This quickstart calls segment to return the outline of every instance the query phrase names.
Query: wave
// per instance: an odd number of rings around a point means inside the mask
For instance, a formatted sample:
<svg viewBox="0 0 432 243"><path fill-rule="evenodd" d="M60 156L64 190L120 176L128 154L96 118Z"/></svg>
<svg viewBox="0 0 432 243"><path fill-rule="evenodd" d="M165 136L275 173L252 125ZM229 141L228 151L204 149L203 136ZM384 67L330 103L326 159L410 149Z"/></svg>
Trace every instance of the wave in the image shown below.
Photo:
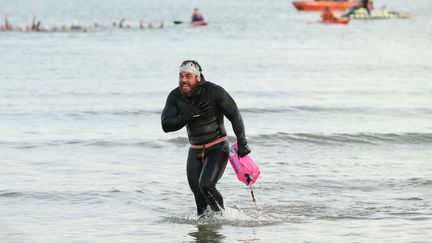
<svg viewBox="0 0 432 243"><path fill-rule="evenodd" d="M361 145L376 145L397 144L420 145L425 145L432 144L432 133L376 133L340 134L325 134L303 133L275 133L271 134L261 134L249 136L249 142L255 146L288 146L296 144L308 144L328 146ZM158 149L173 145L180 147L188 146L189 142L188 137L176 137L169 139L143 140L135 139L124 140L84 139L66 139L36 142L22 141L0 141L0 145L11 147L18 149L33 149L41 147L79 146L116 147L134 147ZM235 142L236 138L229 136L229 143Z"/></svg>
<svg viewBox="0 0 432 243"><path fill-rule="evenodd" d="M104 199L113 198L117 197L121 194L125 197L132 197L137 194L141 194L143 192L139 190L133 191L121 191L115 188L110 189L112 190L102 191L24 191L20 192L16 191L0 190L0 198L18 198L24 200L33 200L60 201L67 201L79 203L85 201L89 203L94 203Z"/></svg>
<svg viewBox="0 0 432 243"><path fill-rule="evenodd" d="M163 217L160 222L165 223L185 224L198 225L205 227L215 227L223 225L229 225L239 227L249 227L264 226L281 224L290 221L289 219L277 217L277 215L269 214L262 214L257 217L255 209L251 208L245 208L241 209L236 206L231 207L227 206L226 205L223 215L215 215L211 213L208 213L206 219L197 219L197 215L184 215Z"/></svg>
<svg viewBox="0 0 432 243"><path fill-rule="evenodd" d="M92 110L70 111L59 111L54 112L38 111L37 113L33 112L1 112L0 116L8 116L16 118L17 117L24 117L28 116L33 117L54 117L56 118L61 117L65 117L78 118L92 116L119 116L123 117L136 116L159 115L161 114L162 110L158 109L131 109L129 110Z"/></svg>
<svg viewBox="0 0 432 243"><path fill-rule="evenodd" d="M391 115L404 116L411 115L432 116L432 109L426 108L390 108L368 107L335 107L313 106L287 106L285 107L252 107L240 108L240 112L243 114L270 114L293 113L295 114L300 112L305 113L332 114L336 113L347 114L367 114L383 116L384 115ZM52 112L48 111L30 111L26 112L20 111L18 112L14 111L4 112L0 113L0 116L17 118L18 117L56 117L54 118L65 117L78 118L96 116L112 116L127 117L134 116L161 115L163 107L151 107L153 108L133 109L120 109L102 110L98 109L90 110L68 110Z"/></svg>
<svg viewBox="0 0 432 243"><path fill-rule="evenodd" d="M432 144L432 133L368 133L346 134L341 133L339 134L322 134L300 133L275 133L273 134L263 134L251 136L249 140L254 143L264 145L278 145L282 146L294 143L305 143L321 145L335 145L358 144Z"/></svg>
<svg viewBox="0 0 432 243"><path fill-rule="evenodd" d="M372 206L370 201L358 201L354 204L349 203L335 205L334 200L328 200L324 197L319 202L312 200L295 200L286 202L266 203L259 205L259 217L253 207L243 208L236 206L227 206L222 216L212 216L203 220L198 220L195 215L180 215L163 217L160 221L161 223L180 224L185 224L210 227L219 227L225 225L229 225L239 227L257 227L262 226L286 224L286 223L301 224L311 220L339 221L340 220L378 220L401 219L416 221L430 221L432 218L430 213L418 212L414 212L410 205L387 206L385 203ZM429 205L420 206L427 210Z"/></svg>
<svg viewBox="0 0 432 243"><path fill-rule="evenodd" d="M285 107L260 107L262 108L252 107L240 109L242 113L280 113L299 112L322 113L342 113L346 114L355 113L362 113L382 115L383 114L391 114L406 115L413 114L432 115L432 109L428 108L415 108L381 107L359 107L351 106L343 107L333 106L335 107L327 106L287 106Z"/></svg>

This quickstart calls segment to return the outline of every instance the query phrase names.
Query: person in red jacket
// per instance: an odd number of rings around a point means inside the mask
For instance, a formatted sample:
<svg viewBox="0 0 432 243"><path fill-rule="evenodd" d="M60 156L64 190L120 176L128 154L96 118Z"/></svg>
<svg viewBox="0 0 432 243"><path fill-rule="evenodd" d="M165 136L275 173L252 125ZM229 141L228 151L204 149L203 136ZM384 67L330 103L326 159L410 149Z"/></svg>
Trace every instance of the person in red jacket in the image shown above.
<svg viewBox="0 0 432 243"><path fill-rule="evenodd" d="M331 11L329 7L325 7L325 9L322 13L321 15L322 21L330 21L337 20L337 19L332 11Z"/></svg>

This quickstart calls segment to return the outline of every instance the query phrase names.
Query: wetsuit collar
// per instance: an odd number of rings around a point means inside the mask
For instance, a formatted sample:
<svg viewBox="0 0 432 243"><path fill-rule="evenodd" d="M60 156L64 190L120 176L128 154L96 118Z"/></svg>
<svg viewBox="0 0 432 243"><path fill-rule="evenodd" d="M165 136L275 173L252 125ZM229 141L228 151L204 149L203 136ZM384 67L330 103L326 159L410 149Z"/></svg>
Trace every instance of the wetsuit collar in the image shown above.
<svg viewBox="0 0 432 243"><path fill-rule="evenodd" d="M206 82L206 80L202 77L204 76L201 76L201 80L199 84L194 91L191 96L192 98L196 97L200 95L202 91L202 87Z"/></svg>

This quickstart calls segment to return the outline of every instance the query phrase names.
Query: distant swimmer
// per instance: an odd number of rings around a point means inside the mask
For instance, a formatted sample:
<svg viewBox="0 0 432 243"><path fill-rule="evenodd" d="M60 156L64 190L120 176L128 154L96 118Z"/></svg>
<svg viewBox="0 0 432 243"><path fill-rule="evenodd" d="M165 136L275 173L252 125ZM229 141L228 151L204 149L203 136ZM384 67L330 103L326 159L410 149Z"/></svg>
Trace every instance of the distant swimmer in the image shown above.
<svg viewBox="0 0 432 243"><path fill-rule="evenodd" d="M38 21L35 26L34 30L37 31L41 31L42 30L41 25L41 21Z"/></svg>
<svg viewBox="0 0 432 243"><path fill-rule="evenodd" d="M119 28L123 28L123 25L126 19L124 18L122 18L119 23Z"/></svg>
<svg viewBox="0 0 432 243"><path fill-rule="evenodd" d="M220 213L224 209L223 198L219 191L216 188L216 184L223 174L226 166L229 155L229 150L228 139L224 123L224 117L227 117L231 123L238 142L238 153L239 157L243 157L251 152L247 144L243 120L239 110L233 98L220 86L205 80L203 75L201 66L195 60L186 60L179 66L179 86L171 91L167 98L165 106L161 115L161 122L164 132L171 132L179 130L186 126L190 146L187 159L187 177L190 188L194 194L197 210L198 218L205 217L205 212L208 206L214 212Z"/></svg>
<svg viewBox="0 0 432 243"><path fill-rule="evenodd" d="M81 30L82 28L82 26L78 24L78 23L75 19L70 27L71 30Z"/></svg>
<svg viewBox="0 0 432 243"><path fill-rule="evenodd" d="M36 13L33 13L32 16L32 23L31 28L32 30L36 30Z"/></svg>
<svg viewBox="0 0 432 243"><path fill-rule="evenodd" d="M8 15L9 14L5 13L5 23L4 27L5 25L5 30L12 30L13 28L13 27L9 22Z"/></svg>
<svg viewBox="0 0 432 243"><path fill-rule="evenodd" d="M330 7L326 6L324 10L321 15L322 21L332 21L337 19L334 14L331 10Z"/></svg>
<svg viewBox="0 0 432 243"><path fill-rule="evenodd" d="M198 8L195 8L192 16L192 22L204 21L204 17L203 16Z"/></svg>

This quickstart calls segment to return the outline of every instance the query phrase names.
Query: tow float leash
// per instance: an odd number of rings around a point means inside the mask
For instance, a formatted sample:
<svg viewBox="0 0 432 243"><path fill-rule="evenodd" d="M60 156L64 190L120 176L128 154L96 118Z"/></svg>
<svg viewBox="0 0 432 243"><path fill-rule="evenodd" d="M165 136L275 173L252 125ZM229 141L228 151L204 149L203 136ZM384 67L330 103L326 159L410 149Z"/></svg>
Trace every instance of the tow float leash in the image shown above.
<svg viewBox="0 0 432 243"><path fill-rule="evenodd" d="M249 186L251 193L253 203L255 207L257 218L258 220L259 218L259 211L256 203L256 199L255 199L252 187L252 185L249 185Z"/></svg>

